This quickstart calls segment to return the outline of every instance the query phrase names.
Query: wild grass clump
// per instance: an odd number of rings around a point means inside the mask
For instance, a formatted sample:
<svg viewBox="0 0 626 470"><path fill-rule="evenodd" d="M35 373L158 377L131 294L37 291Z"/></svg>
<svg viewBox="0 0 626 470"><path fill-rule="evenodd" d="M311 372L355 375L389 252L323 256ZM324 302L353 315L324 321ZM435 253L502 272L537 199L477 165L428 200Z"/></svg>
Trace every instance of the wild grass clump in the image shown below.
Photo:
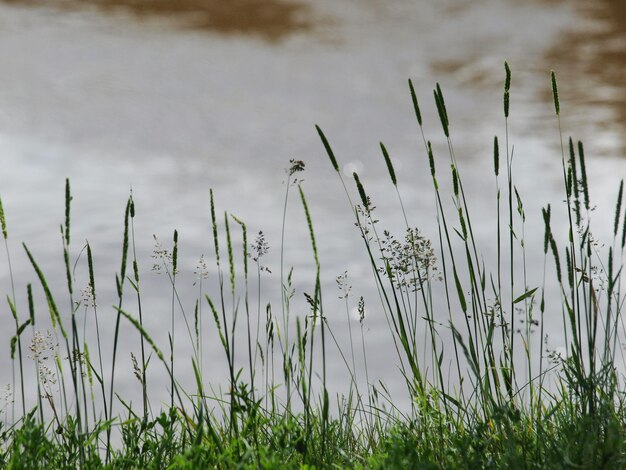
<svg viewBox="0 0 626 470"><path fill-rule="evenodd" d="M211 190L209 202L213 254L197 263L196 299L180 298L179 235L175 229L169 245L156 240L153 269L167 277L167 344L159 344L145 320L144 301L135 238L136 207L131 193L124 210L120 266L114 277L113 338L102 337L92 248L88 242L78 252L71 243L71 183L65 185L65 219L60 229L69 309L58 302L34 253L23 243L23 249L33 269L33 285L26 286L27 307L17 300L5 212L0 199L0 219L11 283L6 303L16 329L9 345L13 367L0 434L0 463L6 468L207 468L329 468L618 468L626 465L626 435L621 274L626 237L626 215L623 211L623 181L618 188L611 240L603 246L594 238L589 185L583 144L562 138L560 101L555 73L551 81L561 154L564 204L543 206L540 214L527 214L515 180L513 147L509 141L511 70L505 63L503 136L494 136L492 182L494 217L472 217L442 88L437 84L432 94L445 139L446 157L437 156L425 134L419 102L412 81L409 88L426 167L430 171L437 237L430 241L408 216L393 159L384 143L379 148L404 221L400 236L382 227L365 181L356 173L346 179L325 131L316 126L323 147L344 191L374 280L408 398L408 407L397 407L385 384L369 368L364 297L353 295L347 271L336 279L347 317L349 350L341 349L324 299L315 223L299 174L306 168L304 162L291 159L286 174L280 257L279 306L266 302L268 241L262 231L253 236L242 218L220 211ZM298 304L292 269L286 265L284 254L288 204L293 204L294 192L305 216L311 250L312 280L303 302ZM124 398L115 383L121 367L133 372L141 389L139 406ZM330 360L344 364L349 380L347 390L333 398L327 370ZM546 316L561 315L563 347L561 352L548 349ZM135 331L138 351L126 365L118 364L122 329ZM484 257L474 230L477 224L492 224L495 258ZM526 217L542 215L543 243L533 247L525 238ZM168 398L162 406L152 403L150 377L166 378ZM217 383L206 376L206 363L225 363L225 382ZM219 341L223 357L208 356L207 330ZM177 371L190 364L195 385L184 387ZM543 259L542 278L531 278L528 259ZM175 357L180 341L190 344L191 357ZM75 266L86 263L87 279L78 279ZM42 311L48 311L49 331L40 329ZM358 319L349 315L353 299L357 299ZM87 285L78 296L77 287L83 280ZM209 276L216 284L208 290Z"/></svg>

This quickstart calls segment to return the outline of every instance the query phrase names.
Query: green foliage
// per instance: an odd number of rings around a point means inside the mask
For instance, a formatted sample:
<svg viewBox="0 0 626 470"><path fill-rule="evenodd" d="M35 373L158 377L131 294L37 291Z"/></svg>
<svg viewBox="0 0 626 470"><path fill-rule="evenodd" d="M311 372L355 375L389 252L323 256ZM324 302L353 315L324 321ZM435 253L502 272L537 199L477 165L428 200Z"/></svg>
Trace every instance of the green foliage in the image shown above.
<svg viewBox="0 0 626 470"><path fill-rule="evenodd" d="M621 468L626 466L626 412L623 364L617 363L623 338L621 269L626 227L623 209L623 181L619 187L607 257L593 237L588 184L582 144L569 139L569 160L562 145L564 205L543 207L544 243L528 248L523 234L527 215L515 182L508 134L511 70L505 62L503 106L506 133L501 158L497 135L493 143L493 174L497 212L493 218L497 245L496 263L487 266L474 235L468 201L450 133L448 113L439 83L434 90L435 106L446 139L451 176L451 194L444 194L435 176L435 154L425 136L415 88L409 79L410 94L432 180L439 240L434 244L409 222L400 191L401 174L397 174L386 146L379 146L406 225L405 235L396 238L391 231L380 229L375 206L357 173L352 174L360 205L355 205L327 136L316 126L324 150L346 193L348 205L363 242L365 261L370 264L377 290L410 402L409 410L399 410L384 384L370 381L364 326L367 322L364 297L358 301L359 320L350 318L351 295L347 272L337 279L346 308L350 351L342 352L322 298L321 270L312 214L297 174L306 167L299 159L289 161L283 212L280 261L281 319L275 317L270 303L263 318L262 273L269 272L260 262L269 249L262 232L250 247L245 222L225 211L223 227L218 224L215 199L210 191L210 228L218 293L209 297L201 283L209 274L202 256L198 270L198 298L194 300L194 329L190 327L176 283L180 263L178 230L174 231L171 251L157 243L155 270L166 274L171 294L171 319L168 350L157 344L143 320L138 262L135 247L135 205L130 195L124 214L120 272L115 275L118 299L112 310L115 320L111 362L103 367L91 246L86 245L87 291L80 302L73 299L73 285L80 256L71 264L70 233L70 183L66 181L62 245L71 309L61 309L33 253L23 245L43 292L54 331L47 336L35 330L35 303L28 283L28 316L22 315L13 288L6 301L16 327L9 349L11 361L19 361L22 416L0 427L0 467L5 468L117 468L178 469L215 468L270 469L365 468ZM309 312L294 309L293 270L285 266L284 251L290 187L296 184L310 237L315 275L305 296ZM132 356L134 374L142 386L142 412L136 413L114 387L120 328L132 328L141 347L140 362ZM207 382L201 363L217 360L203 354L202 305L207 308L229 369L226 391ZM196 390L182 390L174 366L174 341L186 332L193 348L192 363ZM332 339L351 381L348 389L333 402L328 392L327 363ZM22 348L31 327L34 336L29 349L36 368L37 405L27 413ZM563 355L544 349L544 313L561 311L565 345ZM148 376L166 372L170 402L162 410L150 402ZM526 250L533 249L550 269L542 279L527 279ZM550 222L560 209L569 229L566 241L560 240ZM78 329L75 317L80 308L93 313L94 323ZM3 207L0 199L0 217L12 287L13 282ZM561 110L554 71L550 79L559 131ZM85 330L95 328L97 354L89 355ZM231 217L242 230L240 255L229 225ZM352 334L360 328L364 370L357 370L358 344ZM125 300L123 288L127 278L136 294L136 306ZM219 238L228 251L228 265L220 265ZM502 193L507 222L501 220L501 177L507 178ZM177 314L183 318L187 331L173 331ZM248 257L256 264L256 281L248 270ZM60 335L65 351L51 345ZM125 272L132 255L133 279ZM248 284L256 282L256 301ZM94 385L102 394L96 403ZM434 298L446 299L436 308ZM541 341L532 340L536 328ZM257 323L250 321L256 308Z"/></svg>

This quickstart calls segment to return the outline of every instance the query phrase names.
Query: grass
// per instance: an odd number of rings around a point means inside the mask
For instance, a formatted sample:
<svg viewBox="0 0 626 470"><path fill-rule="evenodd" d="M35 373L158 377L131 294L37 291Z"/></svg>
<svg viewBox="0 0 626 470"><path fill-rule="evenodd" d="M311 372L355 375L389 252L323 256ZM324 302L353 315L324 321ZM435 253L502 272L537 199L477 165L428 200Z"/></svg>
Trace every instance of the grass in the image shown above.
<svg viewBox="0 0 626 470"><path fill-rule="evenodd" d="M473 218L457 159L443 91L437 83L433 96L447 146L447 156L436 156L424 132L420 106L411 80L409 91L432 182L437 234L433 242L409 222L392 158L383 142L379 147L406 227L400 238L379 227L375 207L359 174L346 180L325 131L316 128L362 240L364 256L373 277L410 405L405 409L397 408L387 388L369 368L364 297L356 299L359 319L350 319L350 308L354 303L347 272L337 279L348 321L349 349L342 349L326 313L314 221L300 177L305 163L293 159L287 169L280 257L280 307L265 303L264 258L269 249L262 231L250 242L246 222L229 213L219 215L213 191L209 200L216 288L206 289L207 263L201 257L193 315L185 309L178 287L178 231L174 231L170 249L157 242L155 269L166 275L170 288L164 299L169 308L168 345L157 345L144 321L134 225L135 209L132 193L125 208L120 269L115 275L117 297L113 338L101 338L92 252L88 242L77 255L71 244L71 187L66 180L64 222L61 229L68 307L61 307L32 251L23 245L46 302L35 306L32 284L27 287L28 315L17 302L6 219L0 200L0 217L11 284L6 303L16 326L11 345L13 398L6 396L5 421L0 429L0 463L6 468L232 468L619 468L626 465L626 407L621 344L623 337L621 273L626 235L622 182L617 193L612 239L603 247L593 238L590 195L583 144L563 140L557 81L553 72L551 79L562 166L563 205L542 207L543 246L527 245L525 234L526 212L515 182L513 147L509 141L509 102L511 71L505 63L503 104L504 139L494 137L493 158L494 217ZM300 204L308 227L314 276L309 294L305 292L306 312L296 306L293 273L283 259L288 204ZM120 366L132 369L142 389L139 408L123 398L115 385ZM492 219L498 255L486 265L473 227ZM560 312L565 346L562 355L546 348L545 316ZM135 330L141 357L132 356L132 364L118 365L121 327ZM330 360L344 363L350 383L344 393L331 398L327 367ZM169 401L163 408L153 407L148 380L152 375L167 378ZM203 363L221 361L227 366L226 384L216 385L203 376ZM86 252L87 287L77 301L75 268ZM224 357L207 357L206 328L216 333ZM195 386L184 388L176 375L182 364L191 365ZM527 259L544 259L542 278L530 279ZM177 341L189 341L192 357L175 357ZM49 311L50 332L38 330L41 310ZM564 241L554 225L561 218L567 222ZM37 390L28 388L28 370L35 374ZM96 344L86 342L87 331L95 333ZM109 340L113 357L103 357Z"/></svg>

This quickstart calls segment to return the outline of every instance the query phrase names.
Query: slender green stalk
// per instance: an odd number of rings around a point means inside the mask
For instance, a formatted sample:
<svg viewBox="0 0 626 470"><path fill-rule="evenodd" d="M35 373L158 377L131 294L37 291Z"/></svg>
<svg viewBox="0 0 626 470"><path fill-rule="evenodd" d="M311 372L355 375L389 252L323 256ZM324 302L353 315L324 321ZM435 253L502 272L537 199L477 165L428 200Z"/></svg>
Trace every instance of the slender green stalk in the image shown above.
<svg viewBox="0 0 626 470"><path fill-rule="evenodd" d="M129 222L131 199L129 198L127 202L124 214L124 224L121 265L120 273L115 276L118 299L117 312L113 342L113 351L111 367L110 392L109 395L109 417L113 416L113 401L115 377L115 371L120 324L123 301L123 289L126 276L126 268L128 252L129 232ZM107 454L106 461L108 464L111 454L111 427L107 428L107 437L106 444Z"/></svg>
<svg viewBox="0 0 626 470"><path fill-rule="evenodd" d="M134 222L136 209L134 200L132 196L132 190L131 190L129 211L130 219L130 231L132 250L133 281L132 284L136 293L137 301L137 306L140 326L143 326L143 315L142 302L140 288L140 282L135 239L135 231ZM142 394L143 416L145 422L148 418L148 400L146 374L147 365L146 360L144 338L142 334L140 337L141 359L141 374ZM90 279L92 279L92 273L90 267ZM102 364L100 358L100 366L102 371Z"/></svg>

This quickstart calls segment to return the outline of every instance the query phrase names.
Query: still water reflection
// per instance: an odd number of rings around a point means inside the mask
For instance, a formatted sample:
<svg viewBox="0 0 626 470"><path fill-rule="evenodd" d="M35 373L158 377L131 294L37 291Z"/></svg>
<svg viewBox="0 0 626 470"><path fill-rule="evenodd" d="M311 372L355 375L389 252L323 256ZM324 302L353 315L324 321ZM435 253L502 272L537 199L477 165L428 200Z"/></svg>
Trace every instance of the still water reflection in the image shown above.
<svg viewBox="0 0 626 470"><path fill-rule="evenodd" d="M280 234L285 175L283 169L292 157L307 162L303 178L320 246L327 314L342 346L347 347L345 315L336 294L335 277L348 269L355 296L364 294L368 307L367 342L376 353L368 360L371 371L402 398L402 384L385 319L377 303L365 258L339 183L335 178L312 125L318 123L325 129L347 174L358 169L387 228L403 227L377 144L383 140L393 157L411 223L435 238L434 211L426 162L414 123L405 79L413 78L423 108L426 130L442 158L445 150L431 101L433 84L439 80L445 92L457 154L477 218L493 209L493 192L487 189L493 134L502 135L501 91L505 58L513 69L511 140L515 145L517 179L528 212L528 244L541 247L540 206L560 203L558 131L552 113L548 72L555 68L560 80L564 132L586 141L599 223L610 220L610 209L619 178L625 174L626 126L626 11L622 1L440 1L319 0L315 2L251 2L244 16L239 2L157 2L147 11L140 2L107 1L59 2L10 0L0 4L0 106L0 193L6 210L18 293L36 279L19 244L24 240L35 254L60 299L65 297L59 224L63 219L63 178L72 178L72 259L77 259L86 238L93 248L105 338L112 337L115 270L119 269L123 208L131 186L138 210L135 226L147 328L160 344L166 344L171 301L166 278L152 272L153 233L166 245L175 227L180 233L181 273L176 285L189 313L198 293L194 271L200 254L212 257L207 190L214 188L219 211L228 210L245 220L251 233L264 230L272 250L267 262L272 272L263 278L264 301L277 302ZM299 310L304 304L302 293L312 291L313 269L306 225L298 201L293 199L287 213L286 264L293 267ZM488 261L493 254L493 231L488 217L476 228ZM119 385L132 396L139 391L130 366L120 368ZM333 360L329 372L338 389L348 383L344 365ZM127 361L137 342L136 332L124 329L122 355ZM223 360L204 362L210 377L223 378ZM84 254L76 264L76 284L87 285ZM552 322L551 348L559 348L558 314ZM2 264L0 283L5 294L10 290L7 266ZM209 335L206 357L218 355L216 338ZM190 349L182 332L176 348L187 358ZM180 374L192 380L191 364L179 364ZM542 259L530 258L531 272L540 273ZM10 371L8 359L2 356L3 371ZM44 302L37 313L45 319Z"/></svg>

